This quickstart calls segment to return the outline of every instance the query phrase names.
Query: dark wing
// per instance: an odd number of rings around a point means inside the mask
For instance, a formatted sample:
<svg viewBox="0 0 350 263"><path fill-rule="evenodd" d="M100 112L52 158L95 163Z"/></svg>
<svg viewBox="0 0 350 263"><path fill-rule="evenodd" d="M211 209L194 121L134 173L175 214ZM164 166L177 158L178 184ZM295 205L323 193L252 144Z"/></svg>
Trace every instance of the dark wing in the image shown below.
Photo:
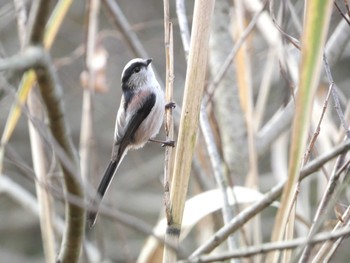
<svg viewBox="0 0 350 263"><path fill-rule="evenodd" d="M87 218L90 229L95 223L97 214L97 210L100 203L108 188L121 160L124 156L125 151L130 143L132 143L135 134L137 130L145 118L148 116L156 102L156 95L152 92L147 98L142 105L139 110L137 110L131 119L125 131L125 134L119 143L119 147L115 155L114 152L110 162L105 171L104 175L101 180L98 187L97 191L97 195L93 203L96 209L93 211L88 211ZM117 148L114 144L113 151Z"/></svg>
<svg viewBox="0 0 350 263"><path fill-rule="evenodd" d="M154 93L150 93L143 103L141 107L136 111L126 127L124 135L121 139L119 143L119 147L117 156L121 153L123 153L128 145L133 142L134 137L136 132L141 124L147 117L155 104L156 100L156 96Z"/></svg>

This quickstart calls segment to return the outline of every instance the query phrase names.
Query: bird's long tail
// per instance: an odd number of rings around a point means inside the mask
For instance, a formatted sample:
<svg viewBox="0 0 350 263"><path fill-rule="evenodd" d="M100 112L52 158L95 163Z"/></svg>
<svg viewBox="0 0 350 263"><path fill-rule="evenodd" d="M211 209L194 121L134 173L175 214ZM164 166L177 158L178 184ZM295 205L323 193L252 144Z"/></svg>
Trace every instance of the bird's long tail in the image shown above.
<svg viewBox="0 0 350 263"><path fill-rule="evenodd" d="M126 151L124 152L125 151L118 153L117 157L115 160L111 160L108 165L100 182L97 190L96 197L91 201L90 205L93 209L87 211L87 223L90 228L92 228L95 224L98 212L98 208L105 194L111 183L113 177L126 153Z"/></svg>

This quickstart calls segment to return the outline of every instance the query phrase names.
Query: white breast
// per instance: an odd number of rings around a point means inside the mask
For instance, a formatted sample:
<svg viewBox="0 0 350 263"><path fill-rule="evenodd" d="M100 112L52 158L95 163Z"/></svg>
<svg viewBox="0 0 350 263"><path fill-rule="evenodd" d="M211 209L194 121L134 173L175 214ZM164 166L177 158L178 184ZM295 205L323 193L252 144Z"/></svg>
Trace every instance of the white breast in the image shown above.
<svg viewBox="0 0 350 263"><path fill-rule="evenodd" d="M159 87L151 89L156 95L156 101L151 111L144 121L141 124L138 130L135 135L135 140L134 144L132 148L139 148L143 146L150 138L154 138L158 133L163 123L164 118L165 106L165 96L163 91Z"/></svg>

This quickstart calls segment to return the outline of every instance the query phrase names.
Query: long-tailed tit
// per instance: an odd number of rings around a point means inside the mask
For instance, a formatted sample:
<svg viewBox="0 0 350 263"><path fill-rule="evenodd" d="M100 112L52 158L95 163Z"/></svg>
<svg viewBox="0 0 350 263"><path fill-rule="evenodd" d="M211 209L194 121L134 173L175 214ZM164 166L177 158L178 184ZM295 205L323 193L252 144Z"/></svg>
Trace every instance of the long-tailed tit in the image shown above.
<svg viewBox="0 0 350 263"><path fill-rule="evenodd" d="M94 211L88 211L87 218L90 228L95 224L98 207L111 182L113 177L117 170L122 160L129 150L141 148L152 138L157 135L163 122L163 118L165 109L165 95L158 82L151 66L152 59L147 59L135 58L126 64L122 73L121 81L123 94L121 100L120 106L117 114L115 128L114 138L111 159L99 184L96 197L93 202L94 207Z"/></svg>

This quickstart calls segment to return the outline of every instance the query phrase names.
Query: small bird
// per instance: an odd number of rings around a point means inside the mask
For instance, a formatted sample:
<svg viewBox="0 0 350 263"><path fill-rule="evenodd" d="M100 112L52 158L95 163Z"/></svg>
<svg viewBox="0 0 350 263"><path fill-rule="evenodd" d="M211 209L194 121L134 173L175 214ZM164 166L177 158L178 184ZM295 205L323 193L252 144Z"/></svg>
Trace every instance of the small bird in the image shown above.
<svg viewBox="0 0 350 263"><path fill-rule="evenodd" d="M156 140L152 140L158 133L163 122L165 107L165 95L156 78L151 65L152 59L147 59L135 58L127 63L123 70L121 78L122 90L122 96L116 119L114 138L112 149L111 159L98 186L96 197L92 203L94 211L88 211L87 219L89 227L92 228L96 221L98 207L102 200L121 162L129 150L143 147L149 140L157 142L161 142Z"/></svg>

